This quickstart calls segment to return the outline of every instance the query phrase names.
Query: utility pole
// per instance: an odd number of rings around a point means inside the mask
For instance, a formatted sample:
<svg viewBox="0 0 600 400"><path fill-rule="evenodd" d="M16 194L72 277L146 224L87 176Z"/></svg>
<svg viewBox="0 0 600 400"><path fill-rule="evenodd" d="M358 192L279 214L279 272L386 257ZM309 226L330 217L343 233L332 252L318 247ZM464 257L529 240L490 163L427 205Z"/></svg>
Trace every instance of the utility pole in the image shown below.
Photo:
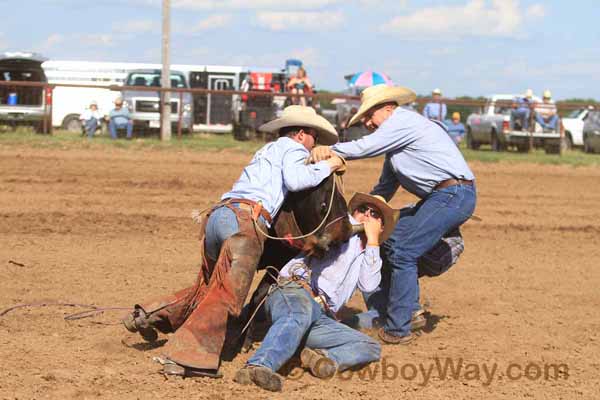
<svg viewBox="0 0 600 400"><path fill-rule="evenodd" d="M161 85L163 89L168 89L171 87L170 74L170 53L169 49L170 45L170 0L162 0L162 64ZM161 106L161 141L170 141L171 137L171 124L170 117L171 111L170 96L170 92L164 91L160 97L162 99ZM182 107L181 103L178 107Z"/></svg>

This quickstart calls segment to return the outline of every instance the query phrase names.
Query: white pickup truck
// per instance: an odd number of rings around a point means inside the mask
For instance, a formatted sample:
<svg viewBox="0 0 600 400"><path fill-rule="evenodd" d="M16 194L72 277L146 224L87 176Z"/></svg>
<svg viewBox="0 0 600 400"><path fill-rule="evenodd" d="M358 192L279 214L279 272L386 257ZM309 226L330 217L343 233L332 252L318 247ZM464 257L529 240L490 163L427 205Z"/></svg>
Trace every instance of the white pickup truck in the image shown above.
<svg viewBox="0 0 600 400"><path fill-rule="evenodd" d="M588 107L576 109L570 112L568 116L564 117L562 120L565 132L565 140L568 147L574 146L579 147L584 146L583 130L585 121L589 113L594 109L592 106Z"/></svg>
<svg viewBox="0 0 600 400"><path fill-rule="evenodd" d="M548 132L543 130L535 124L532 132L514 129L511 120L512 102L518 95L499 94L489 96L482 111L469 115L466 125L466 140L468 148L478 149L481 144L490 144L493 151L502 151L511 146L522 152L529 150L530 139L536 147L542 147L549 153L555 153L560 152L562 143L560 129L555 132ZM534 95L532 101L536 103L542 100Z"/></svg>

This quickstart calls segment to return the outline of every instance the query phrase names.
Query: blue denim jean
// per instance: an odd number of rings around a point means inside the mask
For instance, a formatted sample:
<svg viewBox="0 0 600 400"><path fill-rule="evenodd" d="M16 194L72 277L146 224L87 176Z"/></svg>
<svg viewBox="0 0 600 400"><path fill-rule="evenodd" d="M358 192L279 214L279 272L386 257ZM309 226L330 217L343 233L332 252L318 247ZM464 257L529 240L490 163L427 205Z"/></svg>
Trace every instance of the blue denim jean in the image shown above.
<svg viewBox="0 0 600 400"><path fill-rule="evenodd" d="M370 312L358 317L363 326L368 327L373 318L385 316L384 329L393 335L404 336L410 334L412 313L419 310L418 259L435 246L446 233L458 227L471 217L476 203L476 189L474 185L455 185L443 189L434 191L418 203L414 214L400 218L391 236L382 246L387 265L383 272L381 287L373 292L365 294L365 300Z"/></svg>
<svg viewBox="0 0 600 400"><path fill-rule="evenodd" d="M538 113L537 115L536 113L536 121L541 125L543 129L549 129L556 130L558 121L558 115L554 115L546 122L542 116Z"/></svg>
<svg viewBox="0 0 600 400"><path fill-rule="evenodd" d="M512 110L511 114L513 121L516 119L520 120L522 128L525 130L529 128L530 109L526 108L517 108L519 109Z"/></svg>
<svg viewBox="0 0 600 400"><path fill-rule="evenodd" d="M319 304L315 302L306 290L297 283L290 282L283 287L275 289L269 296L266 302L266 311L270 316L272 324L259 349L248 361L248 365L258 365L267 367L276 372L291 358L302 345L314 349L319 349L337 364L339 372L351 367L379 360L381 353L381 347L379 343L370 337L335 320L328 315Z"/></svg>
<svg viewBox="0 0 600 400"><path fill-rule="evenodd" d="M205 234L205 253L211 260L216 261L219 255L223 243L231 236L239 232L239 226L235 212L226 206L221 206L212 211L207 222ZM260 216L259 219L262 223L266 225L264 217ZM230 205L234 207L239 207L239 203L231 203Z"/></svg>
<svg viewBox="0 0 600 400"><path fill-rule="evenodd" d="M95 132L97 129L99 122L97 118L92 118L84 121L84 127L88 137L91 138L94 136Z"/></svg>
<svg viewBox="0 0 600 400"><path fill-rule="evenodd" d="M132 121L130 121L126 123L121 123L117 124L111 119L109 123L109 129L112 139L117 139L117 129L126 129L127 134L127 138L131 138L132 137L133 129L133 125Z"/></svg>

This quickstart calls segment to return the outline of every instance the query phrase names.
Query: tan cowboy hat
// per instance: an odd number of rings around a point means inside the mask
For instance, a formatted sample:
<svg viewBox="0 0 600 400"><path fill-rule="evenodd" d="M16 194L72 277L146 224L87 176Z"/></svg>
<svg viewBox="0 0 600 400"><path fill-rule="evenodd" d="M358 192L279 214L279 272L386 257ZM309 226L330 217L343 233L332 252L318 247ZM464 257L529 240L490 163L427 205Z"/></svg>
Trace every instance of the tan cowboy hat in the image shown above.
<svg viewBox="0 0 600 400"><path fill-rule="evenodd" d="M436 88L432 91L432 95L439 95L441 96L442 94L441 89L437 88Z"/></svg>
<svg viewBox="0 0 600 400"><path fill-rule="evenodd" d="M390 207L382 196L376 195L371 195L364 193L358 192L350 199L348 207L352 214L360 205L369 204L377 208L382 213L383 231L380 236L380 241L383 242L389 238L394 229L399 213L391 207Z"/></svg>
<svg viewBox="0 0 600 400"><path fill-rule="evenodd" d="M284 109L281 117L266 123L260 126L258 130L269 133L276 133L282 128L295 126L313 128L318 131L318 136L317 140L319 144L328 145L332 145L338 142L338 134L334 127L323 117L317 114L313 108L299 105L291 105Z"/></svg>
<svg viewBox="0 0 600 400"><path fill-rule="evenodd" d="M399 105L407 104L413 102L416 98L416 93L410 89L404 87L394 86L389 86L385 84L378 84L365 89L361 95L361 104L359 109L349 122L347 126L352 126L362 119L365 113L375 106L384 103L391 102L395 102Z"/></svg>

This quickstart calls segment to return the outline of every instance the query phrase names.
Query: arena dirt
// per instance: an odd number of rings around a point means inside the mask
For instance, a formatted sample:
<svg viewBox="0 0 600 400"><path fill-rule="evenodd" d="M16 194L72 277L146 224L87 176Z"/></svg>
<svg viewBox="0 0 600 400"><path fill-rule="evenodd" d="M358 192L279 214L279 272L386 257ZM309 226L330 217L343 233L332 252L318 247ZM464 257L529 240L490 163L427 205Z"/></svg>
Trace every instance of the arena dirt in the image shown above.
<svg viewBox="0 0 600 400"><path fill-rule="evenodd" d="M161 354L161 347L151 348L117 323L122 312L109 312L94 318L66 322L63 316L83 309L63 307L21 308L0 318L0 399L92 399L170 399L289 398L300 399L489 399L500 398L595 399L600 397L600 268L600 169L526 164L495 164L473 163L479 196L477 211L483 222L469 221L463 228L467 248L458 265L442 277L421 281L424 300L430 303L429 328L417 341L406 347L383 346L383 362L322 382L293 368L280 395L233 383L233 375L249 356L245 353L221 366L225 376L222 380L164 378L152 358ZM207 207L234 182L250 155L236 152L213 152L137 151L92 149L62 150L0 146L0 307L44 301L123 307L188 285L195 279L199 250L196 227L190 217L191 210ZM368 190L377 179L382 159L352 162L346 177L346 194ZM409 194L401 193L392 201L396 207L415 200ZM365 307L356 295L350 305L354 310Z"/></svg>

